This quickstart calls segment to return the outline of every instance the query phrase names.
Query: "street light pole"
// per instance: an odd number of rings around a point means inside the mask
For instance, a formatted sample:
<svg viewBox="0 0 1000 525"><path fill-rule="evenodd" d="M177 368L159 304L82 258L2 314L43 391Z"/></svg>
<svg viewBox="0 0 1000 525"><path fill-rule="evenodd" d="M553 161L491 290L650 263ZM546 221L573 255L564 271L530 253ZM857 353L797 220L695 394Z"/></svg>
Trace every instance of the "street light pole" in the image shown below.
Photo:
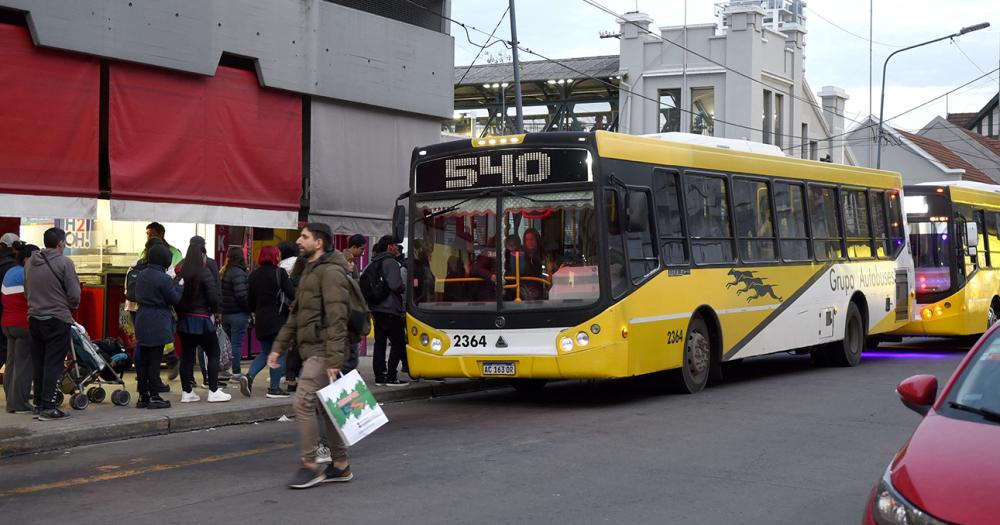
<svg viewBox="0 0 1000 525"><path fill-rule="evenodd" d="M515 133L524 133L521 85L518 54L518 42L516 34L515 0L509 0L509 10L511 30L511 43L514 80L516 114Z"/></svg>
<svg viewBox="0 0 1000 525"><path fill-rule="evenodd" d="M961 28L959 32L900 49L895 51L888 56L883 64L882 81L880 100L879 127L877 137L877 151L876 168L881 169L881 156L883 133L884 127L883 123L886 73L888 63L891 58L898 53L926 45L966 34L975 31L987 28L991 25L987 22Z"/></svg>

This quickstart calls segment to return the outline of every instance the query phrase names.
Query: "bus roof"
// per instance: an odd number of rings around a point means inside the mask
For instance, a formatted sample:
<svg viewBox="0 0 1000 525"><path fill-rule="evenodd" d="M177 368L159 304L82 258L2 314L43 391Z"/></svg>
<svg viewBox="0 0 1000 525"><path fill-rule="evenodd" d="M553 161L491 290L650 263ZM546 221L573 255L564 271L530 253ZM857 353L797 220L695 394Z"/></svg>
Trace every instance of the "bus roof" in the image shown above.
<svg viewBox="0 0 1000 525"><path fill-rule="evenodd" d="M1000 185L988 184L970 181L943 181L939 182L931 182L921 183L909 187L922 189L921 193L930 193L936 188L948 188L952 201L960 202L970 204L981 204L996 207L1000 206Z"/></svg>

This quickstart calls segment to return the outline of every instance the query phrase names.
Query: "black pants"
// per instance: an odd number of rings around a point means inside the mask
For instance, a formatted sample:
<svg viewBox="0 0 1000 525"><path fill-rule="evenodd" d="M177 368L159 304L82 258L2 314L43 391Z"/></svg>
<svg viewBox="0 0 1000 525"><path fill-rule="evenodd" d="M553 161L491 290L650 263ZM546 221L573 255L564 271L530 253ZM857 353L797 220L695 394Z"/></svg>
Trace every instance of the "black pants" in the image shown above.
<svg viewBox="0 0 1000 525"><path fill-rule="evenodd" d="M70 325L57 319L51 319L41 320L29 316L34 382L33 392L35 406L43 410L51 409L56 407L56 392L64 371L65 358L71 347Z"/></svg>
<svg viewBox="0 0 1000 525"><path fill-rule="evenodd" d="M161 383L159 376L160 363L162 359L163 353L164 345L148 346L144 345L140 347L139 361L136 364L137 386L138 394L142 400L147 400L153 397L159 397L159 392L158 388Z"/></svg>
<svg viewBox="0 0 1000 525"><path fill-rule="evenodd" d="M302 368L303 363L297 347L294 347L287 349L285 368L285 373L286 381L291 382L297 381Z"/></svg>
<svg viewBox="0 0 1000 525"><path fill-rule="evenodd" d="M218 389L219 362L220 352L215 331L199 334L179 333L182 351L180 372L183 392L191 392L194 386L194 366L198 347L205 351L208 371L208 382L210 390L214 391Z"/></svg>
<svg viewBox="0 0 1000 525"><path fill-rule="evenodd" d="M397 379L397 368L402 361L403 369L407 370L405 348L406 342L404 318L402 316L378 312L373 312L375 327L375 337L373 363L374 373L377 382L391 381ZM386 366L386 347L387 339L391 346L388 361L388 370Z"/></svg>

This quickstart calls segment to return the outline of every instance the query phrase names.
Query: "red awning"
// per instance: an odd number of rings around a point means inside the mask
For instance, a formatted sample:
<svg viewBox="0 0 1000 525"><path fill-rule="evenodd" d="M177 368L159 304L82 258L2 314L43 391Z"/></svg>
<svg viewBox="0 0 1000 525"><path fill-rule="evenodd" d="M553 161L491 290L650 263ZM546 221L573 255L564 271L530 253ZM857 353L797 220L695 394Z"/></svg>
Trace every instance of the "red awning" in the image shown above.
<svg viewBox="0 0 1000 525"><path fill-rule="evenodd" d="M302 183L302 107L300 95L261 88L253 72L220 66L214 77L203 77L127 63L113 63L110 68L109 113L109 151L111 171L112 219L216 223L249 226L296 227Z"/></svg>
<svg viewBox="0 0 1000 525"><path fill-rule="evenodd" d="M39 48L33 44L29 31L23 27L0 23L0 158L0 215L11 216L91 218L96 214L96 199L99 194L98 159L100 70L99 60L79 55Z"/></svg>

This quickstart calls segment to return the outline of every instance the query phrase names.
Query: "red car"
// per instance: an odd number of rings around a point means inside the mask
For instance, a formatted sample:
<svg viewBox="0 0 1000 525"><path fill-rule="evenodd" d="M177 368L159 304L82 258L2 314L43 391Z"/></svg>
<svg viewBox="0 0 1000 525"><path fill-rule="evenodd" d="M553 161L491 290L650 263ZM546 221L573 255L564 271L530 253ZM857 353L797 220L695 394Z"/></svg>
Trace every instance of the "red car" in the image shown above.
<svg viewBox="0 0 1000 525"><path fill-rule="evenodd" d="M928 375L917 375L902 381L896 390L904 405L925 416L905 446L899 451L870 495L862 523L874 525L1000 524L1000 330L999 322L980 339L970 351L939 395L936 377Z"/></svg>

